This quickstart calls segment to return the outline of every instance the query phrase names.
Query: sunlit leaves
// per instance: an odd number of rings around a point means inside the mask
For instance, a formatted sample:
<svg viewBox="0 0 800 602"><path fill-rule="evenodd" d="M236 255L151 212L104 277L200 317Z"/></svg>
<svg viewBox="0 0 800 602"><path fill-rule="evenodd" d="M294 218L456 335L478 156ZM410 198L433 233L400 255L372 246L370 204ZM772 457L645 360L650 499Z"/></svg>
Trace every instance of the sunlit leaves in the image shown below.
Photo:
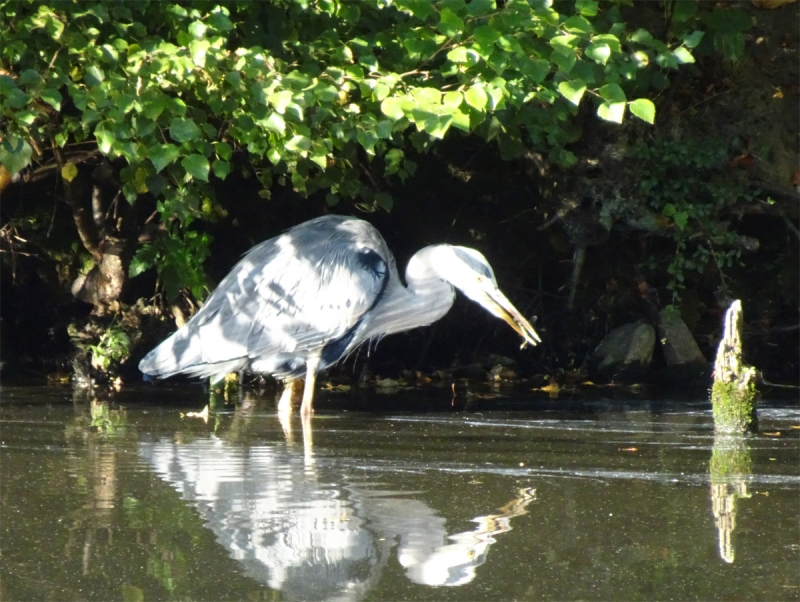
<svg viewBox="0 0 800 602"><path fill-rule="evenodd" d="M488 96L483 86L475 84L465 92L465 100L471 107L480 112L485 112L488 100Z"/></svg>
<svg viewBox="0 0 800 602"><path fill-rule="evenodd" d="M602 65L606 64L611 55L611 49L606 43L592 43L586 50L586 55L596 62Z"/></svg>
<svg viewBox="0 0 800 602"><path fill-rule="evenodd" d="M678 47L673 51L673 55L679 64L694 63L695 60L691 53L687 48L683 47Z"/></svg>
<svg viewBox="0 0 800 602"><path fill-rule="evenodd" d="M404 116L401 99L396 97L390 97L382 100L380 107L382 113L388 117L396 121L400 119Z"/></svg>
<svg viewBox="0 0 800 602"><path fill-rule="evenodd" d="M597 109L598 116L605 120L617 123L621 123L624 117L627 102L625 94L621 87L617 84L607 84L598 90L599 94L604 100Z"/></svg>
<svg viewBox="0 0 800 602"><path fill-rule="evenodd" d="M632 114L645 121L648 123L653 124L655 120L655 105L648 99L641 98L630 102L629 107Z"/></svg>
<svg viewBox="0 0 800 602"><path fill-rule="evenodd" d="M558 84L558 90L568 101L577 106L583 96L586 89L586 85L584 81L579 79L575 79L577 80L565 81Z"/></svg>
<svg viewBox="0 0 800 602"><path fill-rule="evenodd" d="M496 143L503 157L512 157L533 147L564 167L578 160L565 146L578 140L582 129L573 123L579 105L592 103L601 119L620 123L628 107L633 116L653 124L656 107L645 97L647 86L667 87L668 71L689 62L704 34L685 25L668 44L642 29L631 34L619 18L618 3L578 0L563 2L472 0L381 0L358 2L288 0L276 3L180 3L168 1L149 3L38 3L0 50L5 64L18 71L0 74L0 105L5 126L0 158L12 172L30 164L34 139L43 148L95 142L100 153L114 160L127 199L146 193L153 197L164 220L175 225L168 238L180 241L174 249L159 248L158 253L182 253L194 243L183 234L193 219L209 217L201 208L212 195L209 179L226 179L239 169L248 174L268 174L261 182L266 197L274 183L293 187L299 194L328 193L328 203L348 200L370 210L392 208L391 196L376 187L412 175L416 166L408 157L409 148L423 153L454 130ZM185 256L160 271L166 287L194 286ZM718 13L712 19L720 44L737 42L729 27L738 25ZM8 2L0 11L3 18L11 11Z"/></svg>

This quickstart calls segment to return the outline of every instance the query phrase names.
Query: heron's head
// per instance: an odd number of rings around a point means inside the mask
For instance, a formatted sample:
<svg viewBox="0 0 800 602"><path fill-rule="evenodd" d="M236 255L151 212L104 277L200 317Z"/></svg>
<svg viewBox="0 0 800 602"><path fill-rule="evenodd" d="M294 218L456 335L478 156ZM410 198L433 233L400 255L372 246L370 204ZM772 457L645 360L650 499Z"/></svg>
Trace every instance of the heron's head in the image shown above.
<svg viewBox="0 0 800 602"><path fill-rule="evenodd" d="M527 344L535 345L542 340L524 316L517 310L499 289L492 269L485 257L476 250L465 247L446 245L437 245L428 248L430 268L442 279L450 283L469 298L483 307L492 314L504 320L524 339L523 347Z"/></svg>

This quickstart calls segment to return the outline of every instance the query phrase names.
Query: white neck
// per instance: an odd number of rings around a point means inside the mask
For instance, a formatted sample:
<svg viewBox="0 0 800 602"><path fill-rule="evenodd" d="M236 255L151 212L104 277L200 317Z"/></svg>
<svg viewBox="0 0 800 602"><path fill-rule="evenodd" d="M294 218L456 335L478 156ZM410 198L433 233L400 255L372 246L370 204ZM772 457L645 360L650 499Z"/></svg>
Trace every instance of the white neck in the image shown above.
<svg viewBox="0 0 800 602"><path fill-rule="evenodd" d="M407 287L403 286L396 274L391 278L381 299L369 314L359 339L364 340L428 325L444 316L449 310L454 302L455 292L452 286L436 273L430 262L430 251L435 247L426 247L415 254L409 261L406 272Z"/></svg>

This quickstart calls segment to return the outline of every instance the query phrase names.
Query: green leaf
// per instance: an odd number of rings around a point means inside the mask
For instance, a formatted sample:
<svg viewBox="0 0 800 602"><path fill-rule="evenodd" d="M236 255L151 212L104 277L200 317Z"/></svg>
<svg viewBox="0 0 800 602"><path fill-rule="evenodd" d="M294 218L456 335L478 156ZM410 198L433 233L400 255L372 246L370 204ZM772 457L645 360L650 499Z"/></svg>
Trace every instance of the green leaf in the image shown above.
<svg viewBox="0 0 800 602"><path fill-rule="evenodd" d="M465 98L468 104L478 111L485 112L488 99L488 95L482 86L475 84L465 92Z"/></svg>
<svg viewBox="0 0 800 602"><path fill-rule="evenodd" d="M375 196L375 200L378 206L383 209L387 212L391 212L393 205L393 198L390 193L384 192L378 192Z"/></svg>
<svg viewBox="0 0 800 602"><path fill-rule="evenodd" d="M465 63L469 61L468 49L462 46L459 46L454 48L447 53L447 59L455 63Z"/></svg>
<svg viewBox="0 0 800 602"><path fill-rule="evenodd" d="M215 151L216 155L221 159L225 161L229 160L232 154L232 149L231 145L225 142L214 142L213 144Z"/></svg>
<svg viewBox="0 0 800 602"><path fill-rule="evenodd" d="M196 179L204 181L208 181L209 169L209 160L204 156L196 153L186 156L181 160L181 164L189 175Z"/></svg>
<svg viewBox="0 0 800 602"><path fill-rule="evenodd" d="M158 250L153 244L146 244L137 250L131 260L129 271L129 277L135 277L154 266L159 254Z"/></svg>
<svg viewBox="0 0 800 602"><path fill-rule="evenodd" d="M462 104L464 97L463 93L460 91L450 91L445 93L442 99L442 105L449 108L459 107Z"/></svg>
<svg viewBox="0 0 800 602"><path fill-rule="evenodd" d="M667 69L677 69L679 66L678 60L672 52L666 51L658 54L656 58L656 63L661 67Z"/></svg>
<svg viewBox="0 0 800 602"><path fill-rule="evenodd" d="M432 4L429 0L398 0L396 3L398 9L408 12L416 18L422 21L426 20L429 15L433 13Z"/></svg>
<svg viewBox="0 0 800 602"><path fill-rule="evenodd" d="M15 121L18 123L28 127L34 123L36 119L36 115L33 111L27 110L23 110L17 112L14 116Z"/></svg>
<svg viewBox="0 0 800 602"><path fill-rule="evenodd" d="M230 164L224 160L215 160L212 164L211 168L215 176L223 180L228 176L231 170Z"/></svg>
<svg viewBox="0 0 800 602"><path fill-rule="evenodd" d="M683 34L683 45L690 49L695 48L699 44L703 37L704 32L700 30L696 30L690 34Z"/></svg>
<svg viewBox="0 0 800 602"><path fill-rule="evenodd" d="M470 132L472 128L471 129L470 117L468 113L459 108L455 108L450 114L452 118L452 126L466 132Z"/></svg>
<svg viewBox="0 0 800 602"><path fill-rule="evenodd" d="M645 121L653 125L655 117L655 105L649 99L639 98L629 103L629 108L632 114Z"/></svg>
<svg viewBox="0 0 800 602"><path fill-rule="evenodd" d="M411 89L411 94L415 101L422 105L438 105L441 100L441 91L435 88L425 87Z"/></svg>
<svg viewBox="0 0 800 602"><path fill-rule="evenodd" d="M614 103L620 102L625 103L627 99L624 92L620 86L612 83L602 86L598 91L599 95L605 100Z"/></svg>
<svg viewBox="0 0 800 602"><path fill-rule="evenodd" d="M506 52L513 53L522 53L523 51L520 45L518 40L514 37L509 35L505 35L496 40L495 44L500 48Z"/></svg>
<svg viewBox="0 0 800 602"><path fill-rule="evenodd" d="M175 141L181 143L193 141L200 136L201 132L200 128L195 123L193 119L189 118L179 118L177 117L172 119L169 129L170 137Z"/></svg>
<svg viewBox="0 0 800 602"><path fill-rule="evenodd" d="M482 25L475 28L473 32L473 37L476 42L487 48L491 48L495 41L500 38L502 34L493 27L486 25Z"/></svg>
<svg viewBox="0 0 800 602"><path fill-rule="evenodd" d="M583 80L577 79L561 82L558 85L558 91L571 103L576 106L578 106L586 89L586 84Z"/></svg>
<svg viewBox="0 0 800 602"><path fill-rule="evenodd" d="M46 88L41 91L40 96L42 100L52 106L56 111L60 111L61 107L62 97L61 93L57 90L52 88Z"/></svg>
<svg viewBox="0 0 800 602"><path fill-rule="evenodd" d="M307 137L299 134L294 136L288 141L284 145L287 150L295 152L306 152L311 149L311 140Z"/></svg>
<svg viewBox="0 0 800 602"><path fill-rule="evenodd" d="M593 17L597 15L598 9L598 2L594 0L576 0L575 5L577 11L583 16L589 17Z"/></svg>
<svg viewBox="0 0 800 602"><path fill-rule="evenodd" d="M373 90L373 98L377 101L382 101L390 95L391 91L389 86L383 83L379 82L375 86Z"/></svg>
<svg viewBox="0 0 800 602"><path fill-rule="evenodd" d="M188 30L190 35L195 38L204 38L207 28L207 26L201 21L194 21L189 25Z"/></svg>
<svg viewBox="0 0 800 602"><path fill-rule="evenodd" d="M694 63L695 61L694 57L688 49L682 46L677 48L672 52L679 64L685 64Z"/></svg>
<svg viewBox="0 0 800 602"><path fill-rule="evenodd" d="M94 133L98 148L103 155L110 156L116 138L113 132L107 130L101 121L95 129Z"/></svg>
<svg viewBox="0 0 800 602"><path fill-rule="evenodd" d="M617 53L621 52L621 44L619 39L617 36L610 34L599 34L592 37L592 43L596 45L604 44L608 46L612 53Z"/></svg>
<svg viewBox="0 0 800 602"><path fill-rule="evenodd" d="M192 60L195 66L202 68L205 66L206 59L206 55L210 46L209 40L192 40L189 44L189 49Z"/></svg>
<svg viewBox="0 0 800 602"><path fill-rule="evenodd" d="M607 121L618 123L622 123L624 116L626 106L626 102L604 102L598 107L597 112L598 116Z"/></svg>
<svg viewBox="0 0 800 602"><path fill-rule="evenodd" d="M375 151L374 148L379 139L374 131L370 130L359 130L357 134L357 139L358 141L369 155L375 155Z"/></svg>
<svg viewBox="0 0 800 602"><path fill-rule="evenodd" d="M36 70L30 69L25 69L19 76L17 80L17 84L21 86L26 86L33 87L37 86L42 82L42 78Z"/></svg>
<svg viewBox="0 0 800 602"><path fill-rule="evenodd" d="M278 112L270 113L269 117L261 122L266 128L277 132L283 134L286 128L284 119Z"/></svg>
<svg viewBox="0 0 800 602"><path fill-rule="evenodd" d="M534 83L540 83L544 81L550 70L550 64L548 61L541 59L536 59L532 60L527 57L516 57L516 63L517 69L527 77L531 79Z"/></svg>
<svg viewBox="0 0 800 602"><path fill-rule="evenodd" d="M0 144L0 161L12 175L17 173L29 165L32 154L32 147L24 140L11 135L7 135Z"/></svg>
<svg viewBox="0 0 800 602"><path fill-rule="evenodd" d="M323 82L319 82L313 89L314 96L319 100L326 103L331 103L337 101L339 96L337 88L331 84Z"/></svg>
<svg viewBox="0 0 800 602"><path fill-rule="evenodd" d="M444 7L441 11L440 16L440 20L437 27L440 32L449 37L455 36L462 32L464 28L464 21L459 17L449 7Z"/></svg>
<svg viewBox="0 0 800 602"><path fill-rule="evenodd" d="M147 149L147 156L152 163L157 173L161 171L168 165L175 161L179 156L179 150L175 145L169 144L155 144Z"/></svg>
<svg viewBox="0 0 800 602"><path fill-rule="evenodd" d="M328 159L327 154L323 154L319 155L314 154L309 156L309 159L317 165L323 170L327 169Z"/></svg>
<svg viewBox="0 0 800 602"><path fill-rule="evenodd" d="M590 22L582 16L574 15L566 20L563 25L564 30L572 33L589 34L593 33L594 29Z"/></svg>
<svg viewBox="0 0 800 602"><path fill-rule="evenodd" d="M272 104L276 111L281 114L284 114L288 105L292 103L293 95L292 91L288 90L281 90L281 91L270 94L267 99L270 104Z"/></svg>
<svg viewBox="0 0 800 602"><path fill-rule="evenodd" d="M611 54L611 48L606 44L601 43L599 44L593 43L587 48L585 52L587 56L599 64L604 65L606 64Z"/></svg>
<svg viewBox="0 0 800 602"><path fill-rule="evenodd" d="M466 8L469 15L474 16L486 15L497 10L496 0L471 0Z"/></svg>
<svg viewBox="0 0 800 602"><path fill-rule="evenodd" d="M402 107L401 100L396 97L388 97L381 102L381 112L386 116L396 121L404 117L404 113Z"/></svg>
<svg viewBox="0 0 800 602"><path fill-rule="evenodd" d="M560 47L556 47L551 55L551 61L557 65L564 74L569 74L577 59L574 51L568 48Z"/></svg>
<svg viewBox="0 0 800 602"><path fill-rule="evenodd" d="M653 43L654 39L651 33L644 29L639 29L630 36L630 40L632 41L650 47Z"/></svg>
<svg viewBox="0 0 800 602"><path fill-rule="evenodd" d="M91 64L86 69L84 80L87 86L93 87L98 86L104 81L105 75L102 69L100 69L97 65Z"/></svg>
<svg viewBox="0 0 800 602"><path fill-rule="evenodd" d="M7 75L0 75L0 96L6 96L12 92L12 91L18 89L15 80L11 77Z"/></svg>

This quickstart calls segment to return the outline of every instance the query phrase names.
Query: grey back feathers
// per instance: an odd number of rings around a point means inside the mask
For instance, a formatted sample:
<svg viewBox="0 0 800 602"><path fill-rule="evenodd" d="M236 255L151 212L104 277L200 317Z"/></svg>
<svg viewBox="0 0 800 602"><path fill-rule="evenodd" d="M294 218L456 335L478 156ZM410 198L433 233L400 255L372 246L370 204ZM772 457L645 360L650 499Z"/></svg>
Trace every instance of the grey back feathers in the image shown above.
<svg viewBox="0 0 800 602"><path fill-rule="evenodd" d="M396 274L394 259L377 230L366 222L341 216L325 216L297 226L283 234L253 247L220 283L197 314L182 328L144 358L140 364L140 371L162 379L178 373L204 377L218 377L235 370L244 369L273 374L279 378L302 374L305 354L320 350L345 336L357 326L361 318L377 301L385 287L391 269ZM328 357L328 365L340 358Z"/></svg>

